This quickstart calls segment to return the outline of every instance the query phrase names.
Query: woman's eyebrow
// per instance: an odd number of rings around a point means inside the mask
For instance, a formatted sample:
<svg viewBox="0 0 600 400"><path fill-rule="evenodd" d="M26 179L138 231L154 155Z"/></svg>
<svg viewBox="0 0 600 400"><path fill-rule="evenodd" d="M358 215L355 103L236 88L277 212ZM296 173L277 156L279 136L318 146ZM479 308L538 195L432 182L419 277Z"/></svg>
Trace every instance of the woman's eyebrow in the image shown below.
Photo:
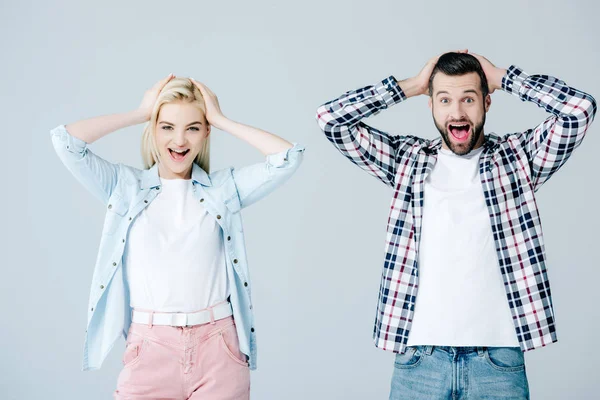
<svg viewBox="0 0 600 400"><path fill-rule="evenodd" d="M159 121L159 124L166 124L174 126L176 125L172 123L167 121ZM202 122L200 121L197 121L190 123L185 126L190 126L196 124L202 124Z"/></svg>

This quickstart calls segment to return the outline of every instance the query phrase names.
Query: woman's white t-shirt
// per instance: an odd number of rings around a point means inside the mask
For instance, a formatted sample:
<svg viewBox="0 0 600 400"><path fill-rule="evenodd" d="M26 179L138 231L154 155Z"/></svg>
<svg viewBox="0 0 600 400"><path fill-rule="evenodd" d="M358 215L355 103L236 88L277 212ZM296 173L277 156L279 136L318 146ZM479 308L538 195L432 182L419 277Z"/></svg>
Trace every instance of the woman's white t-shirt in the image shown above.
<svg viewBox="0 0 600 400"><path fill-rule="evenodd" d="M193 195L192 181L184 179L161 179L161 192L138 216L131 226L127 243L125 267L130 290L130 304L132 308L166 312L194 312L226 300L229 294L222 230L216 221Z"/></svg>

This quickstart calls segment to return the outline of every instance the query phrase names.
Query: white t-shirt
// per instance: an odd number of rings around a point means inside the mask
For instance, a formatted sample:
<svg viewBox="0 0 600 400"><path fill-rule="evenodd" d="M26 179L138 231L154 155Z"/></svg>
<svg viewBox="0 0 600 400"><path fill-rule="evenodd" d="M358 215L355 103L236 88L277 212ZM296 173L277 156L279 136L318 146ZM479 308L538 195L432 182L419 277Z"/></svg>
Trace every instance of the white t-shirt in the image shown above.
<svg viewBox="0 0 600 400"><path fill-rule="evenodd" d="M489 215L479 174L479 159L484 147L480 147L463 156L459 156L444 148L439 151L436 165L427 177L424 188L424 198L423 221L418 263L419 282L412 325L407 345L482 346L519 346L498 262Z"/></svg>
<svg viewBox="0 0 600 400"><path fill-rule="evenodd" d="M132 308L166 312L191 312L203 309L227 299L229 292L222 230L216 221L193 195L193 189L191 179L161 179L161 192L138 216L131 226L127 243L125 267L130 290L130 304Z"/></svg>

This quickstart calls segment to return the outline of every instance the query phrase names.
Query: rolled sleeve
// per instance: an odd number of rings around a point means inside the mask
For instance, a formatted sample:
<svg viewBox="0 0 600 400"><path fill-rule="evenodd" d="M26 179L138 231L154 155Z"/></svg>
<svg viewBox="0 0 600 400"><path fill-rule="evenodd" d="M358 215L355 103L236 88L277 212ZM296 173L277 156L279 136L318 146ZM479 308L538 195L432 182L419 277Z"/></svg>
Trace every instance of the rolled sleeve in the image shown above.
<svg viewBox="0 0 600 400"><path fill-rule="evenodd" d="M64 125L60 125L50 131L53 145L56 152L61 161L77 180L97 198L105 204L107 203L118 181L119 166L108 161L96 155L88 148L88 144L84 141L70 134Z"/></svg>
<svg viewBox="0 0 600 400"><path fill-rule="evenodd" d="M72 153L79 154L83 155L87 148L87 143L84 141L71 135L66 129L65 125L60 125L55 128L50 131L50 132L54 146L57 152L66 151Z"/></svg>
<svg viewBox="0 0 600 400"><path fill-rule="evenodd" d="M260 163L240 168L232 169L233 177L237 190L240 201L241 208L247 207L263 198L280 186L294 174L303 160L304 146L293 142L293 146L281 152L272 154L266 156L266 160Z"/></svg>
<svg viewBox="0 0 600 400"><path fill-rule="evenodd" d="M277 168L284 168L298 163L302 153L305 151L305 147L297 143L293 143L293 147L291 147L281 152L268 155L266 158L267 163L272 167Z"/></svg>

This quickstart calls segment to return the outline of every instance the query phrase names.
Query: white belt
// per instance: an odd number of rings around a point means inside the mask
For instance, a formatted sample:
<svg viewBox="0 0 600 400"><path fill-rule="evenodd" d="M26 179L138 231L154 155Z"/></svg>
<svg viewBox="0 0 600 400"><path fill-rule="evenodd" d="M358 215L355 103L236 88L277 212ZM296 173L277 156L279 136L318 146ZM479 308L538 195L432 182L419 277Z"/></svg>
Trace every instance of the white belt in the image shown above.
<svg viewBox="0 0 600 400"><path fill-rule="evenodd" d="M229 302L225 302L195 313L168 313L148 312L133 310L132 317L132 322L143 324L175 326L180 327L198 325L216 321L233 315L231 304Z"/></svg>

